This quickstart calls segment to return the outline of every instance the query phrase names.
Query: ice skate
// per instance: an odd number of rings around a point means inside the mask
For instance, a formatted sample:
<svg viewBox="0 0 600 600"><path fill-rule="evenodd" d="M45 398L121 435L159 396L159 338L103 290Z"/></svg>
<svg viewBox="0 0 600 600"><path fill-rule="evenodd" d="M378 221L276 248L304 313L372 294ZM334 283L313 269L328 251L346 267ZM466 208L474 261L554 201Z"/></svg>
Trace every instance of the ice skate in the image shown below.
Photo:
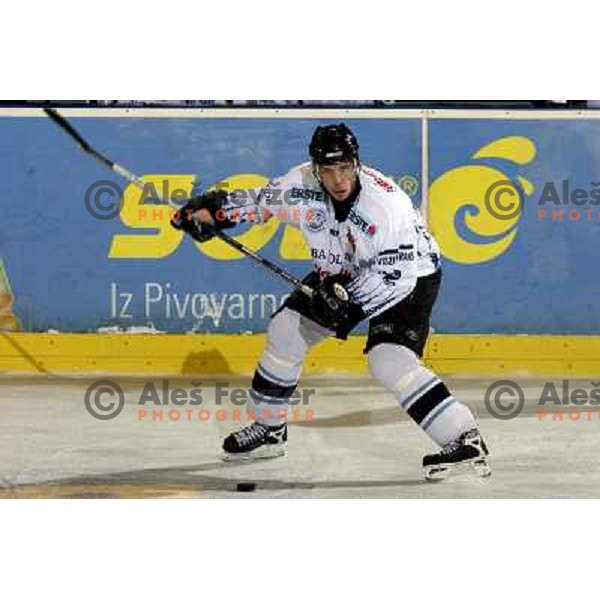
<svg viewBox="0 0 600 600"><path fill-rule="evenodd" d="M285 455L287 443L287 423L273 427L269 427L256 421L247 427L226 437L223 443L223 452L222 459L226 461L237 461L275 458Z"/></svg>
<svg viewBox="0 0 600 600"><path fill-rule="evenodd" d="M491 472L488 449L481 435L477 429L473 429L461 435L457 440L445 445L439 453L427 455L423 458L423 468L424 476L427 481L439 481L445 479L452 472L466 467L473 470L480 477L489 477Z"/></svg>

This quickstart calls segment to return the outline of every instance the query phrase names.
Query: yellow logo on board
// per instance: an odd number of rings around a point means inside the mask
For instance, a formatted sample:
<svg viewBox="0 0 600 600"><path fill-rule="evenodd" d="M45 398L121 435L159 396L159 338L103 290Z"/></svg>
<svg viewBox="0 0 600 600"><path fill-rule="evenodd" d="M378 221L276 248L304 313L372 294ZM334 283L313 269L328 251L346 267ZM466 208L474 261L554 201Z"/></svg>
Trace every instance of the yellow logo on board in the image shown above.
<svg viewBox="0 0 600 600"><path fill-rule="evenodd" d="M439 244L443 256L458 263L473 264L491 261L504 253L514 241L522 211L522 197L518 210L511 210L511 198L533 195L535 187L529 180L517 175L514 180L498 168L482 164L471 164L454 168L440 175L429 187L429 225ZM132 184L125 189L120 217L124 225L139 233L114 235L109 252L109 259L161 259L172 255L179 247L185 236L184 232L173 229L169 223L172 209L164 204L141 204L142 192ZM310 260L310 252L300 230L273 217L268 222L254 225L234 237L253 251L259 251L272 241L281 226L283 230L279 244L279 256L285 260ZM528 137L510 136L497 139L474 153L471 158L476 161L487 159L502 159L518 165L527 165L535 159L536 147ZM179 189L191 194L195 181L195 175L150 175L141 179L157 189ZM200 253L215 260L242 260L243 255L218 238L202 244L193 242ZM229 190L254 190L263 187L270 180L264 175L246 173L233 175L221 181L219 186ZM468 233L469 240L460 232ZM492 190L496 196L490 198Z"/></svg>
<svg viewBox="0 0 600 600"><path fill-rule="evenodd" d="M443 256L458 263L469 264L483 263L495 259L506 251L515 239L522 212L522 195L532 196L535 188L530 181L520 176L515 181L499 169L481 164L474 164L457 167L444 173L433 182L429 189L429 222L432 233L438 242ZM480 149L472 155L472 159L503 159L521 165L531 164L536 155L536 147L528 137L511 136L498 139ZM461 226L471 234L472 240L465 239L459 232L459 217L463 217Z"/></svg>
<svg viewBox="0 0 600 600"><path fill-rule="evenodd" d="M118 259L161 259L172 255L179 247L185 237L184 233L171 227L169 223L172 208L164 204L150 204L140 203L143 192L131 183L125 188L120 218L124 225L141 233L137 234L120 234L114 235L109 252L109 258ZM310 260L310 253L301 233L296 227L287 225L277 218L272 218L268 222L254 225L234 238L253 251L258 251L272 241L280 226L284 228L279 248L280 257L287 260ZM140 178L157 189L183 190L190 195L195 182L195 175L153 175ZM216 260L235 260L245 258L242 254L221 240L214 239L202 244L193 242L200 253ZM231 190L244 190L259 189L268 183L269 179L265 176L254 174L236 174L219 182L221 188Z"/></svg>

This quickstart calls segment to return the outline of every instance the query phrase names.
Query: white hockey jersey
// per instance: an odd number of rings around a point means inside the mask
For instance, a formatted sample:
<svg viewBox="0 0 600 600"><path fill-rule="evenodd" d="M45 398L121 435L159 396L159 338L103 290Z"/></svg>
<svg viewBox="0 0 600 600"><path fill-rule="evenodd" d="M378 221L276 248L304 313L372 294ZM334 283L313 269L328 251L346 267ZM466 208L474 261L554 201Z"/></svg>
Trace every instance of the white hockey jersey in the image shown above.
<svg viewBox="0 0 600 600"><path fill-rule="evenodd" d="M312 163L305 163L294 168L284 176L273 180L264 189L251 194L231 193L223 207L233 221L262 221L275 217L300 228L310 249L315 269L323 277L332 274L344 273L352 278L347 287L351 299L362 307L367 317L375 316L409 295L415 287L417 278L434 273L439 267L440 255L438 246L406 193L393 181L372 168L361 166L359 173L360 191L345 221L337 222L332 202L313 174Z"/></svg>

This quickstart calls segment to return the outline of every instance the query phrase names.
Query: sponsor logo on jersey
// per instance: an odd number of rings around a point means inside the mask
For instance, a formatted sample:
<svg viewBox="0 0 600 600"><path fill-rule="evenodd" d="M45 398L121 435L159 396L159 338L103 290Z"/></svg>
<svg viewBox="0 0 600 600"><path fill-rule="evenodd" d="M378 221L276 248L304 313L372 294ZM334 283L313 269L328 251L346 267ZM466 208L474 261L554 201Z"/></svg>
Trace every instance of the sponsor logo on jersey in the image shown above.
<svg viewBox="0 0 600 600"><path fill-rule="evenodd" d="M419 334L415 331L411 329L407 329L404 333L409 340L413 341L417 341L419 338Z"/></svg>
<svg viewBox="0 0 600 600"><path fill-rule="evenodd" d="M404 261L414 261L414 252L395 252L392 254L387 254L383 256L380 255L377 260L377 264L381 266L390 266L394 265L399 262Z"/></svg>
<svg viewBox="0 0 600 600"><path fill-rule="evenodd" d="M376 234L377 230L377 226L369 221L363 216L354 209L349 212L348 218L360 231L368 237L372 237Z"/></svg>
<svg viewBox="0 0 600 600"><path fill-rule="evenodd" d="M382 188L387 192L391 192L395 191L394 185L384 179L377 173L367 168L363 167L363 172L371 178L378 186Z"/></svg>
<svg viewBox="0 0 600 600"><path fill-rule="evenodd" d="M307 227L310 232L315 233L322 231L326 227L327 221L327 216L324 210L316 209L312 210L310 215L307 215Z"/></svg>
<svg viewBox="0 0 600 600"><path fill-rule="evenodd" d="M316 201L325 201L324 192L310 189L293 187L291 190L289 198L292 199L315 200Z"/></svg>
<svg viewBox="0 0 600 600"><path fill-rule="evenodd" d="M390 249L380 252L377 258L377 264L381 266L392 266L401 261L413 261L415 257L414 252L414 246L412 245L401 245L396 249Z"/></svg>
<svg viewBox="0 0 600 600"><path fill-rule="evenodd" d="M330 265L338 265L342 267L343 263L341 254L331 252L327 252L322 249L311 248L311 255L313 259L318 261L325 262ZM347 254L345 257L347 258Z"/></svg>
<svg viewBox="0 0 600 600"><path fill-rule="evenodd" d="M372 335L382 334L386 334L389 335L393 334L393 324L384 323L386 324L382 324L375 326L372 330Z"/></svg>
<svg viewBox="0 0 600 600"><path fill-rule="evenodd" d="M270 205L281 205L285 202L286 204L295 205L299 204L303 201L308 201L325 202L325 195L323 191L296 187L284 190L280 181L271 181L262 191L259 197L259 201L263 201ZM240 200L245 199L247 194L246 190L241 190L234 195L240 196ZM252 198L252 190L249 191Z"/></svg>
<svg viewBox="0 0 600 600"><path fill-rule="evenodd" d="M383 277L384 282L388 285L394 285L394 282L399 280L401 278L402 274L400 270L394 270L390 273L384 274Z"/></svg>

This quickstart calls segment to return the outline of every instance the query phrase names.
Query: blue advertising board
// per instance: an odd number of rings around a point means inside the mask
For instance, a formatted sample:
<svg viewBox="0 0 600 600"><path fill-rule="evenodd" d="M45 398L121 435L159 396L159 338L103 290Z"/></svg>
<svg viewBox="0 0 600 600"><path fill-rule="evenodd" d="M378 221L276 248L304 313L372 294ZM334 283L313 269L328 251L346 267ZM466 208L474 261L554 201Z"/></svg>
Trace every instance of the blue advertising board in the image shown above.
<svg viewBox="0 0 600 600"><path fill-rule="evenodd" d="M278 118L204 116L183 111L168 117L136 111L100 115L90 108L69 119L93 145L143 177L150 194L125 183L82 152L70 138L39 111L0 112L0 192L4 207L0 229L0 326L17 324L25 330L84 332L114 326L125 328L150 324L159 330L232 333L265 331L269 317L290 292L289 287L218 240L200 245L168 226L169 208L156 202L159 196L188 195L194 184L209 188L219 182L234 189L257 187L308 159L307 144L316 125L345 120L360 138L362 161L393 177L420 203L423 147L428 158L427 218L443 252L444 282L432 323L436 331L447 333L592 334L600 333L600 308L596 300L597 241L600 231L600 119L430 118L427 139L422 139L421 115L396 119L347 115L332 119L311 118L310 113ZM232 233L245 244L301 277L312 268L306 248L297 230L275 218L265 225L242 224ZM124 189L122 211L113 211L117 197L111 185Z"/></svg>
<svg viewBox="0 0 600 600"><path fill-rule="evenodd" d="M444 283L434 319L436 331L453 333L600 334L600 309L596 276L600 255L598 244L600 233L600 121L595 119L563 120L434 119L429 124L429 221L444 256Z"/></svg>
<svg viewBox="0 0 600 600"><path fill-rule="evenodd" d="M34 116L0 116L0 191L4 204L0 244L0 252L14 298L13 309L26 331L95 331L101 327L118 326L124 328L151 324L157 329L170 332L193 331L229 333L265 331L269 317L288 295L290 288L217 239L201 246L168 225L168 207L152 204L154 193L144 195L147 204L140 205L142 192L131 185L125 188L123 210L107 219L116 198L111 186L126 184L80 150L75 142L40 112ZM185 196L196 181L208 188L222 181L235 189L257 187L308 159L308 143L315 126L333 121L309 118L196 118L183 113L175 117L95 116L92 110L85 115L68 119L93 145L144 178L160 196L165 185L170 196L180 192ZM421 171L421 125L418 119L366 119L345 119L360 139L363 160L397 179L404 177L416 191ZM241 241L301 277L311 269L306 249L296 229L275 219L264 225L241 225L233 232Z"/></svg>

